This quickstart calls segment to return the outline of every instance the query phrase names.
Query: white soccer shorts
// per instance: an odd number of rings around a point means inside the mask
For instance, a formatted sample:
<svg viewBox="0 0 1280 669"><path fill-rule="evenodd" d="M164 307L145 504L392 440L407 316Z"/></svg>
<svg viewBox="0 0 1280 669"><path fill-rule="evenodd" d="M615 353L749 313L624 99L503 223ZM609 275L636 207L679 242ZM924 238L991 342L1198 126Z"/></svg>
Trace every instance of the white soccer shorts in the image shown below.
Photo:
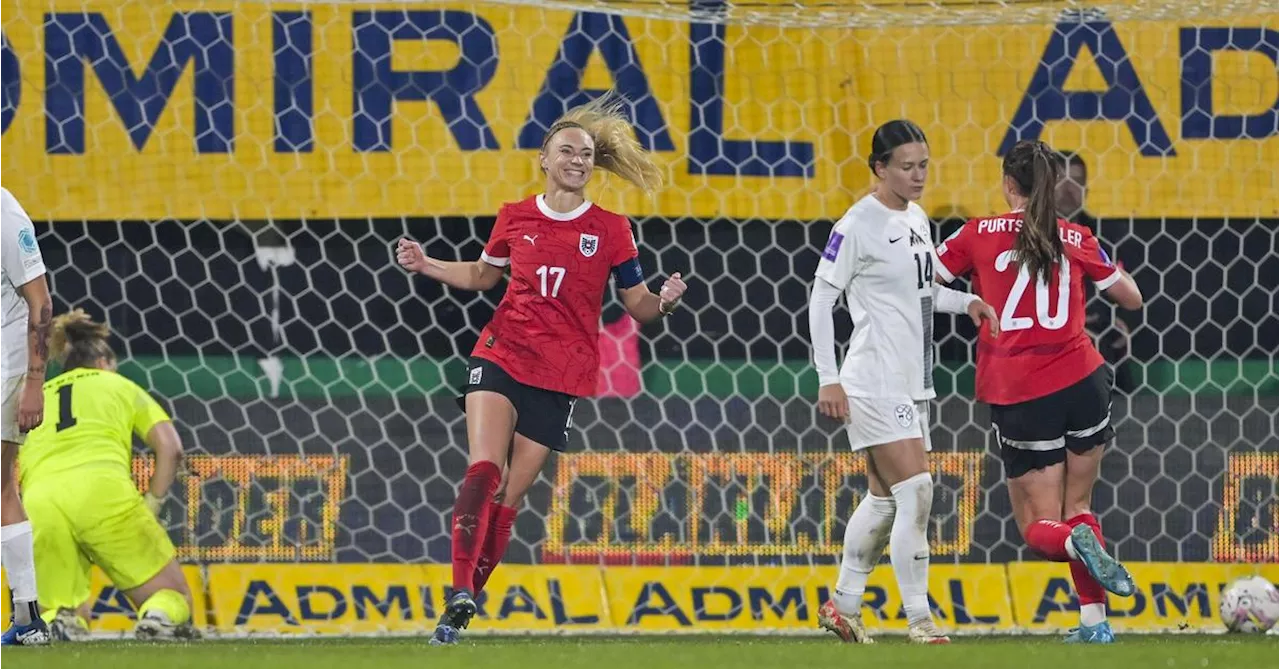
<svg viewBox="0 0 1280 669"><path fill-rule="evenodd" d="M855 452L873 446L922 437L926 451L932 451L929 426L929 405L927 401L913 401L908 398L875 398L850 396L848 400L850 416L846 428L851 448Z"/></svg>

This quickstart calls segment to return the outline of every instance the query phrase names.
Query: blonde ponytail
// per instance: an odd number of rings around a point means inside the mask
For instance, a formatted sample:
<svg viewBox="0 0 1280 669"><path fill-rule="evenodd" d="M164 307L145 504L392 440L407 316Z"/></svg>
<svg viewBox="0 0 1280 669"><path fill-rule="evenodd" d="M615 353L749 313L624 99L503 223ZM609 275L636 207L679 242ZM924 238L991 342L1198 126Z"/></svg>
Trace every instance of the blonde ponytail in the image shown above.
<svg viewBox="0 0 1280 669"><path fill-rule="evenodd" d="M114 361L116 357L109 344L110 328L104 323L95 322L83 309L78 308L53 318L49 340L50 357L60 363L64 369L93 366L100 360Z"/></svg>
<svg viewBox="0 0 1280 669"><path fill-rule="evenodd" d="M611 90L591 101L569 110L550 127L544 139L542 149L544 153L553 135L566 128L580 128L592 137L595 147L595 165L618 176L649 193L653 193L662 186L663 178L661 169L653 162L650 155L635 138L632 126L624 112L626 99Z"/></svg>

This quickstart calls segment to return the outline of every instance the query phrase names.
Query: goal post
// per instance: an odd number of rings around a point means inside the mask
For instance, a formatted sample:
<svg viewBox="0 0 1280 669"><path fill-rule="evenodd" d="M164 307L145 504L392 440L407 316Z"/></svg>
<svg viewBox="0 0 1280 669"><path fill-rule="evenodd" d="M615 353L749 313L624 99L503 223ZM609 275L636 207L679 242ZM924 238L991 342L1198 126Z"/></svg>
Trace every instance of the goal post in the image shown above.
<svg viewBox="0 0 1280 669"><path fill-rule="evenodd" d="M545 130L563 110L613 87L625 95L637 137L663 168L668 185L652 198L597 172L589 197L631 217L650 285L679 270L691 285L682 308L657 326L635 326L612 297L606 298L600 398L578 403L568 451L554 458L530 493L474 631L812 631L817 607L834 585L845 521L866 489L865 471L837 424L817 417L805 311L814 268L833 221L873 185L866 154L876 125L908 117L926 131L933 161L923 204L941 240L965 218L1001 210L1000 158L1016 140L1038 138L1080 157L1084 221L1138 281L1148 305L1132 316L1092 303L1089 328L1119 373L1113 415L1119 437L1105 458L1094 502L1108 542L1138 577L1140 598L1112 601L1119 630L1215 629L1218 586L1237 575L1277 576L1277 197L1277 21L1274 5L1234 0L1101 2L643 2L486 0L470 3L3 0L3 181L36 221L57 311L80 307L111 324L123 372L170 407L190 458L160 514L199 595L198 620L215 632L428 633L449 585L450 512L467 457L464 419L454 401L471 347L502 293L468 294L404 276L390 250L405 235L443 259L477 258L500 205L541 189L536 157ZM984 407L973 400L973 326L939 315L933 428L932 594L942 626L961 632L1054 631L1076 624L1068 571L1028 552L1013 521ZM905 625L887 558L867 591L873 629L901 632ZM129 608L96 574L98 632L129 630ZM140 450L133 471L143 485L151 464Z"/></svg>

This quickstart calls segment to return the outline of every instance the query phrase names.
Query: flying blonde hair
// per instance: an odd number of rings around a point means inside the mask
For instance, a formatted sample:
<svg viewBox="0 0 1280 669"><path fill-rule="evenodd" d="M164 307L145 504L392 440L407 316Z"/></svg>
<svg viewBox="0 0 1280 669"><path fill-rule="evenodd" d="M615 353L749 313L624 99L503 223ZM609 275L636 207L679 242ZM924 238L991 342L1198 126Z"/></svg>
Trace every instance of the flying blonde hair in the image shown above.
<svg viewBox="0 0 1280 669"><path fill-rule="evenodd" d="M50 357L63 365L64 369L93 366L97 361L104 359L114 361L116 356L109 343L110 330L107 324L94 321L83 309L78 308L53 318L49 341Z"/></svg>
<svg viewBox="0 0 1280 669"><path fill-rule="evenodd" d="M662 171L652 160L650 155L635 138L631 123L623 111L627 103L627 99L611 90L591 101L569 110L548 129L542 145L543 154L556 133L567 128L580 128L592 137L595 147L595 165L624 179L648 193L653 193L661 187L663 180Z"/></svg>

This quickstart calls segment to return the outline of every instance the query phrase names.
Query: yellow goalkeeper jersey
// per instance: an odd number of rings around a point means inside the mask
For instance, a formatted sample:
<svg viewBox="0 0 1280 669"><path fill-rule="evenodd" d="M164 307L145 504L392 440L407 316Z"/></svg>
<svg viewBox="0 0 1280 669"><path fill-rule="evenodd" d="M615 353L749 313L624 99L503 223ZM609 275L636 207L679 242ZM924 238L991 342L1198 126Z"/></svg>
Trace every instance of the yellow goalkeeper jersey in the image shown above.
<svg viewBox="0 0 1280 669"><path fill-rule="evenodd" d="M132 434L144 436L158 423L170 420L170 416L147 392L130 380L114 372L91 368L78 368L61 374L43 384L45 411L43 423L29 434L19 451L19 472L21 484L27 486L43 477L90 465L118 466L123 475L131 476Z"/></svg>

